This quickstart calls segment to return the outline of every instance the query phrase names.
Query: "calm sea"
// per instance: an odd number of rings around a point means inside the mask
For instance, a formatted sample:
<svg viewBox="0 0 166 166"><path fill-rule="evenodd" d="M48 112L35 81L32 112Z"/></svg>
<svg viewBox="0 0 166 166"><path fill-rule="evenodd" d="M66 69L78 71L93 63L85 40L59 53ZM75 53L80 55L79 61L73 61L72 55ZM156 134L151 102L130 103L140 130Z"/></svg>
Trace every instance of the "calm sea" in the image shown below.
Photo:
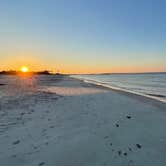
<svg viewBox="0 0 166 166"><path fill-rule="evenodd" d="M143 73L139 74L103 74L83 75L74 75L71 77L82 79L85 81L97 84L99 84L112 88L130 92L156 99L161 101L166 102L166 73L147 73L141 74Z"/></svg>

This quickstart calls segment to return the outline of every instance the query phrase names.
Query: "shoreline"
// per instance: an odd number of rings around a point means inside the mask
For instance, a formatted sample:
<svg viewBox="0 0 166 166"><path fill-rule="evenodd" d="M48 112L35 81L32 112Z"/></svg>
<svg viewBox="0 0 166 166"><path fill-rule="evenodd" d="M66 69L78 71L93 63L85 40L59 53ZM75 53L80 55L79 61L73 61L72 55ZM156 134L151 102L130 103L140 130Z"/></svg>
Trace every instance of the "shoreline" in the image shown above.
<svg viewBox="0 0 166 166"><path fill-rule="evenodd" d="M91 84L95 86L103 87L107 89L109 89L115 92L120 94L125 95L132 98L134 97L134 98L139 100L143 102L147 102L147 103L156 105L156 106L160 107L160 106L166 109L166 102L163 100L161 100L153 96L147 95L140 93L139 93L132 91L119 88L118 88L105 84L104 83L93 80L88 79L78 78L70 76L70 78L71 78L82 81L85 83Z"/></svg>

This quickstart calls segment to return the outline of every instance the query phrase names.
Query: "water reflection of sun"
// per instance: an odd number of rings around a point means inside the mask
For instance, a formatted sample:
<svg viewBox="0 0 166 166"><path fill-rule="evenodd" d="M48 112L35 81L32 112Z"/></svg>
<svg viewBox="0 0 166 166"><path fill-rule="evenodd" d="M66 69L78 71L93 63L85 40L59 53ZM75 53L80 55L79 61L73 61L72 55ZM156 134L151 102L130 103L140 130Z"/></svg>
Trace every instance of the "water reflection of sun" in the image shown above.
<svg viewBox="0 0 166 166"><path fill-rule="evenodd" d="M21 72L25 73L29 72L29 68L25 66L24 66L22 67L21 68Z"/></svg>

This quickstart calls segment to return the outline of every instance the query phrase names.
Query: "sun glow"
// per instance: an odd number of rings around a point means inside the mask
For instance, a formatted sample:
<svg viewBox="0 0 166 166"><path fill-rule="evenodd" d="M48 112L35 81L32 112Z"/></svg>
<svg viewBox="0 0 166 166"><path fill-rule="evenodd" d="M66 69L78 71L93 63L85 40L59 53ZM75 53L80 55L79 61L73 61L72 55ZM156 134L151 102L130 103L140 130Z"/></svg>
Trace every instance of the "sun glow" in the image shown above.
<svg viewBox="0 0 166 166"><path fill-rule="evenodd" d="M21 72L26 73L29 71L29 68L25 66L24 66L22 67L21 68Z"/></svg>

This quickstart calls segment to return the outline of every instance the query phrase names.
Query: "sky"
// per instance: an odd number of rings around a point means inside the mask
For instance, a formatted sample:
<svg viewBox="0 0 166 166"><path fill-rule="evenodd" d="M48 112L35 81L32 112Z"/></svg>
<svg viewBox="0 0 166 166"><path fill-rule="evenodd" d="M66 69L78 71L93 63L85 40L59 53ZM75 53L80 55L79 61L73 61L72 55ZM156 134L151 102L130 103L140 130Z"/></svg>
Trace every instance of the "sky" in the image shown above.
<svg viewBox="0 0 166 166"><path fill-rule="evenodd" d="M81 73L134 72L161 72L166 71L166 0L0 0L0 70L17 70L22 66L28 66L32 70L50 70L55 72L70 73Z"/></svg>

